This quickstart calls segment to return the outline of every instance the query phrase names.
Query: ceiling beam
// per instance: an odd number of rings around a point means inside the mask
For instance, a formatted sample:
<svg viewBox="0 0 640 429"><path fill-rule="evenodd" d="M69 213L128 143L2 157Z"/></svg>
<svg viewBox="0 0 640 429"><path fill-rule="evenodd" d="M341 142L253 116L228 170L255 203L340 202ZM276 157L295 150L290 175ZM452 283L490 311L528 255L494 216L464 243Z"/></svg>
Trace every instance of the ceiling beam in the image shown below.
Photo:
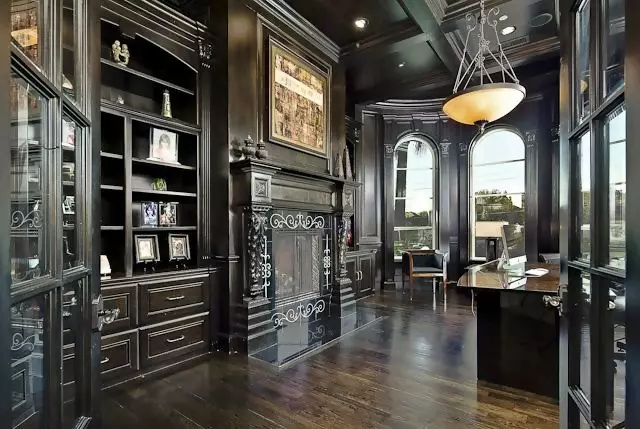
<svg viewBox="0 0 640 429"><path fill-rule="evenodd" d="M406 13L421 29L426 36L427 42L436 55L450 73L455 75L459 66L458 59L440 29L439 24L430 9L425 0L396 0Z"/></svg>
<svg viewBox="0 0 640 429"><path fill-rule="evenodd" d="M411 20L407 19L396 24L388 28L381 32L344 47L342 50L341 59L345 65L349 66L371 61L389 54L400 52L414 45L427 42L427 38L418 25Z"/></svg>
<svg viewBox="0 0 640 429"><path fill-rule="evenodd" d="M386 81L372 87L349 94L349 100L353 100L354 103L363 104L387 100L392 95L389 90L393 89L393 98L401 98L417 90L431 90L442 87L448 87L452 85L453 81L451 76L448 70L437 70L427 73L420 73L416 76L411 77L400 81L393 81L393 83Z"/></svg>

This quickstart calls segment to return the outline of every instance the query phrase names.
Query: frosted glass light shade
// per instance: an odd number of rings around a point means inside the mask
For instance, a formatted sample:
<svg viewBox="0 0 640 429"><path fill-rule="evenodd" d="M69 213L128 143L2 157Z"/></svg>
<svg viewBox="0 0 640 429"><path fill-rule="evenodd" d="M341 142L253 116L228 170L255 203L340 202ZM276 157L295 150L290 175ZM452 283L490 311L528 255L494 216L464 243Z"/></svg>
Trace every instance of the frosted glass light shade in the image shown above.
<svg viewBox="0 0 640 429"><path fill-rule="evenodd" d="M444 103L443 110L450 118L458 122L469 125L480 125L489 122L493 122L503 117L513 110L526 97L526 91L524 87L518 84L512 83L496 83L471 87L457 93L447 98Z"/></svg>

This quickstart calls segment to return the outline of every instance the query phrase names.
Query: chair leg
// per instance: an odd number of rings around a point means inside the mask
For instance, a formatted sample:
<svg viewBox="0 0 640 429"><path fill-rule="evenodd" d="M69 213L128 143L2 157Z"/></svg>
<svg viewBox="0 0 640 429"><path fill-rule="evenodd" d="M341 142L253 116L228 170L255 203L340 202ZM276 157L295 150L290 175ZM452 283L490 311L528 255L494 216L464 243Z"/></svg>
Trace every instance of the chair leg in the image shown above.
<svg viewBox="0 0 640 429"><path fill-rule="evenodd" d="M413 290L414 284L413 275L410 274L409 276L410 290L410 301L412 301L413 297Z"/></svg>

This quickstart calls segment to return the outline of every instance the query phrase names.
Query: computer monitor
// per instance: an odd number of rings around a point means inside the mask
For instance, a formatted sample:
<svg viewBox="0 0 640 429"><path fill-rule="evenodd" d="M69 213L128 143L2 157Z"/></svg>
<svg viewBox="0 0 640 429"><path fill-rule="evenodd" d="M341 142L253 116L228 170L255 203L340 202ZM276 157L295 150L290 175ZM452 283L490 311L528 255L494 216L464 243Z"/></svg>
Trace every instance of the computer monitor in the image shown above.
<svg viewBox="0 0 640 429"><path fill-rule="evenodd" d="M518 225L502 225L502 239L503 249L500 264L501 268L509 268L524 264L527 260L525 250L525 233L524 226Z"/></svg>

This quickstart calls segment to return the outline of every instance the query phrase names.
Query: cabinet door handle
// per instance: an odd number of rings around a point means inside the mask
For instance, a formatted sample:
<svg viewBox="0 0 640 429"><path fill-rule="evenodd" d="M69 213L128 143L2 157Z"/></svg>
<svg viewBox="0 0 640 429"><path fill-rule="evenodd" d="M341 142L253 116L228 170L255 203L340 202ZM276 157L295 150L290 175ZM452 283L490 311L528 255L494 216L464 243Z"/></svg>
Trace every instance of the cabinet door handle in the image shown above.
<svg viewBox="0 0 640 429"><path fill-rule="evenodd" d="M184 335L180 335L182 336L172 339L167 339L166 342L172 344L170 343L175 343L181 341L185 339L185 337Z"/></svg>
<svg viewBox="0 0 640 429"><path fill-rule="evenodd" d="M357 280L360 281L358 280L362 280L362 271L358 271L358 276Z"/></svg>
<svg viewBox="0 0 640 429"><path fill-rule="evenodd" d="M167 297L166 300L169 301L178 301L184 299L185 297L184 295L180 295L180 296L171 297Z"/></svg>
<svg viewBox="0 0 640 429"><path fill-rule="evenodd" d="M105 364L109 362L110 360L110 358L109 357L105 357L105 358L101 360L101 364Z"/></svg>

